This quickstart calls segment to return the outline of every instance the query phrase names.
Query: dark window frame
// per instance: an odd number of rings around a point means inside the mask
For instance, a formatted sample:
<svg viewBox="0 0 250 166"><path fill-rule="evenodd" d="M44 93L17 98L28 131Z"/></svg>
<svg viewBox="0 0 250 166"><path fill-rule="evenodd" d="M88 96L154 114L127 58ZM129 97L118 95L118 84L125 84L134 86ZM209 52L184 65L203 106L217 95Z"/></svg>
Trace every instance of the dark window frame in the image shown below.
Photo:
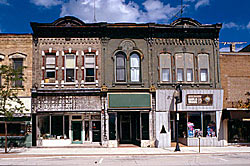
<svg viewBox="0 0 250 166"><path fill-rule="evenodd" d="M126 69L126 57L124 53L118 53L118 55L117 53L115 57L116 57L115 65L116 67L115 71L116 69L115 74L116 72L116 82L126 82L126 72L127 74ZM121 73L117 71L119 70L122 71L124 76L123 75L123 79L118 79L118 73ZM118 64L118 58L121 58L123 60L124 64L120 66Z"/></svg>
<svg viewBox="0 0 250 166"><path fill-rule="evenodd" d="M24 59L22 58L14 58L12 59L13 61L13 69L19 71L20 69L20 73L18 75L19 78L22 78L23 76L23 63ZM21 80L15 80L13 84L13 87L23 87L23 81Z"/></svg>

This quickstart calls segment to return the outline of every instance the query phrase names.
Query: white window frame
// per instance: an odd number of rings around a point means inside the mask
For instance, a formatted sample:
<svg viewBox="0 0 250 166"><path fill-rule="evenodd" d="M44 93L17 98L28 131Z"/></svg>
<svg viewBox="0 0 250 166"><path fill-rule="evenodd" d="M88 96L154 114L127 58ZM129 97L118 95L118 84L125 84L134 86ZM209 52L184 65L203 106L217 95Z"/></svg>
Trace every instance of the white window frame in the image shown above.
<svg viewBox="0 0 250 166"><path fill-rule="evenodd" d="M84 55L84 80L85 84L91 84L96 82L96 54L92 53L88 53ZM93 68L94 70L94 77L93 75L94 79L93 82L90 82L86 81L87 75L87 68L90 68L85 66L87 66L86 59L87 56L93 56L94 60Z"/></svg>
<svg viewBox="0 0 250 166"><path fill-rule="evenodd" d="M171 68L172 70L171 63L171 54L167 53L163 53L165 54L160 54L159 57L159 67L160 73L159 71L160 77L160 82L164 83L165 82L170 82L172 81L172 77ZM169 70L169 74L168 72L169 75L168 80L164 80L163 75L163 69L165 69ZM166 61L169 59L169 62ZM167 62L164 62L165 61Z"/></svg>
<svg viewBox="0 0 250 166"><path fill-rule="evenodd" d="M130 56L130 81L133 82L141 82L141 62L140 55L137 53L132 53ZM132 59L134 55L138 57L139 62L139 66L135 66L137 67L131 65L132 61L131 59ZM135 69L139 70L137 71L138 73L138 77L137 75L138 79L139 80L132 80L132 70L137 70Z"/></svg>
<svg viewBox="0 0 250 166"><path fill-rule="evenodd" d="M76 80L76 55L74 54L67 54L63 57L65 58L64 64L65 62L64 67L64 82L67 83L74 83ZM67 63L66 65L67 60L66 62L67 56L73 56L74 58L74 68L67 68ZM73 69L74 73L74 81L70 82L67 81L67 69Z"/></svg>

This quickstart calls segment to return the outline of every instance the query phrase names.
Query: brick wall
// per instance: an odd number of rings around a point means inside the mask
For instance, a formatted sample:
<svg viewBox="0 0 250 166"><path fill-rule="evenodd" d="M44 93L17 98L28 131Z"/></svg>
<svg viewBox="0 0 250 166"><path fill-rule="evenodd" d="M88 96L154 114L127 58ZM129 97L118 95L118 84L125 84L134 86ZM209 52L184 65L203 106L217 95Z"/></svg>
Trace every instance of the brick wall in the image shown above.
<svg viewBox="0 0 250 166"><path fill-rule="evenodd" d="M233 107L232 102L236 102L240 100L246 101L247 95L246 97L246 92L250 92L250 52L248 53L220 53L220 60L221 80L222 87L224 90L224 100L223 107L226 108L231 108Z"/></svg>
<svg viewBox="0 0 250 166"><path fill-rule="evenodd" d="M16 55L21 54L26 56L23 60L23 65L28 67L24 69L24 77L26 77L26 81L22 83L26 91L20 91L19 96L26 97L30 97L31 95L30 91L32 84L32 35L30 34L0 34L0 54L4 56L4 59L0 61L0 64L7 65L11 63L13 63L11 58L11 55Z"/></svg>

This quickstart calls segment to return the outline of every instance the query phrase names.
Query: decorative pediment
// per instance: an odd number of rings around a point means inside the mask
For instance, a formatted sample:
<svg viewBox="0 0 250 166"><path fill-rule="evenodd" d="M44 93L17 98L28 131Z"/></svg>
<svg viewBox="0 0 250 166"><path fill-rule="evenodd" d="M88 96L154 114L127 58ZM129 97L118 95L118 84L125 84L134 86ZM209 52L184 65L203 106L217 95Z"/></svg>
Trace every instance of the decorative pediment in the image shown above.
<svg viewBox="0 0 250 166"><path fill-rule="evenodd" d="M121 50L128 51L132 51L136 45L135 44L132 40L123 40L120 44L119 46L123 49Z"/></svg>
<svg viewBox="0 0 250 166"><path fill-rule="evenodd" d="M171 23L171 25L175 27L176 26L180 26L185 28L200 27L201 25L202 24L197 21L191 18L180 18L176 20Z"/></svg>
<svg viewBox="0 0 250 166"><path fill-rule="evenodd" d="M10 59L19 58L23 58L23 59L27 57L27 55L23 53L16 52L16 53L9 54L8 56Z"/></svg>
<svg viewBox="0 0 250 166"><path fill-rule="evenodd" d="M76 26L83 26L85 23L79 19L75 17L71 16L67 16L60 18L53 22L52 25L57 26L71 27Z"/></svg>

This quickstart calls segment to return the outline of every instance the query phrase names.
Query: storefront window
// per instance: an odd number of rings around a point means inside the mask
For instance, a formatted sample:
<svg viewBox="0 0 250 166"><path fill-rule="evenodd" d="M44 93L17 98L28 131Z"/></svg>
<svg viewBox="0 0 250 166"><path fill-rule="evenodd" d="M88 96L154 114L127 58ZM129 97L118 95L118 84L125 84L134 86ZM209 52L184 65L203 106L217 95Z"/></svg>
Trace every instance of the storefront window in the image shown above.
<svg viewBox="0 0 250 166"><path fill-rule="evenodd" d="M23 123L9 123L8 122L7 127L8 136L24 136L25 134L25 124ZM0 136L4 136L5 134L5 125L4 123L0 123Z"/></svg>
<svg viewBox="0 0 250 166"><path fill-rule="evenodd" d="M216 116L215 112L203 112L203 128L204 126L203 135L205 137L216 137Z"/></svg>
<svg viewBox="0 0 250 166"><path fill-rule="evenodd" d="M40 116L38 119L38 126L40 133L40 137L42 137L44 139L48 139L50 136L50 116Z"/></svg>
<svg viewBox="0 0 250 166"><path fill-rule="evenodd" d="M202 136L202 132L201 119L201 113L199 112L188 112L188 121L187 125L188 131L188 137L193 138L191 137L195 137Z"/></svg>
<svg viewBox="0 0 250 166"><path fill-rule="evenodd" d="M116 117L114 113L110 113L109 116L109 140L116 140Z"/></svg>
<svg viewBox="0 0 250 166"><path fill-rule="evenodd" d="M179 130L178 134L179 132L179 137L182 138L186 138L187 136L187 113L185 112L180 112L179 115L179 119L180 117L179 122ZM175 113L171 115L173 116L171 116L173 120L175 120L175 114ZM174 121L172 122L174 123ZM174 129L173 127L172 129Z"/></svg>
<svg viewBox="0 0 250 166"><path fill-rule="evenodd" d="M141 115L142 129L142 140L149 140L149 114L147 113L142 113Z"/></svg>
<svg viewBox="0 0 250 166"><path fill-rule="evenodd" d="M54 138L63 137L63 116L52 116L51 119L51 134Z"/></svg>
<svg viewBox="0 0 250 166"><path fill-rule="evenodd" d="M38 119L38 125L40 138L45 139L62 139L69 138L69 116L64 116L60 115L62 116L39 116Z"/></svg>

